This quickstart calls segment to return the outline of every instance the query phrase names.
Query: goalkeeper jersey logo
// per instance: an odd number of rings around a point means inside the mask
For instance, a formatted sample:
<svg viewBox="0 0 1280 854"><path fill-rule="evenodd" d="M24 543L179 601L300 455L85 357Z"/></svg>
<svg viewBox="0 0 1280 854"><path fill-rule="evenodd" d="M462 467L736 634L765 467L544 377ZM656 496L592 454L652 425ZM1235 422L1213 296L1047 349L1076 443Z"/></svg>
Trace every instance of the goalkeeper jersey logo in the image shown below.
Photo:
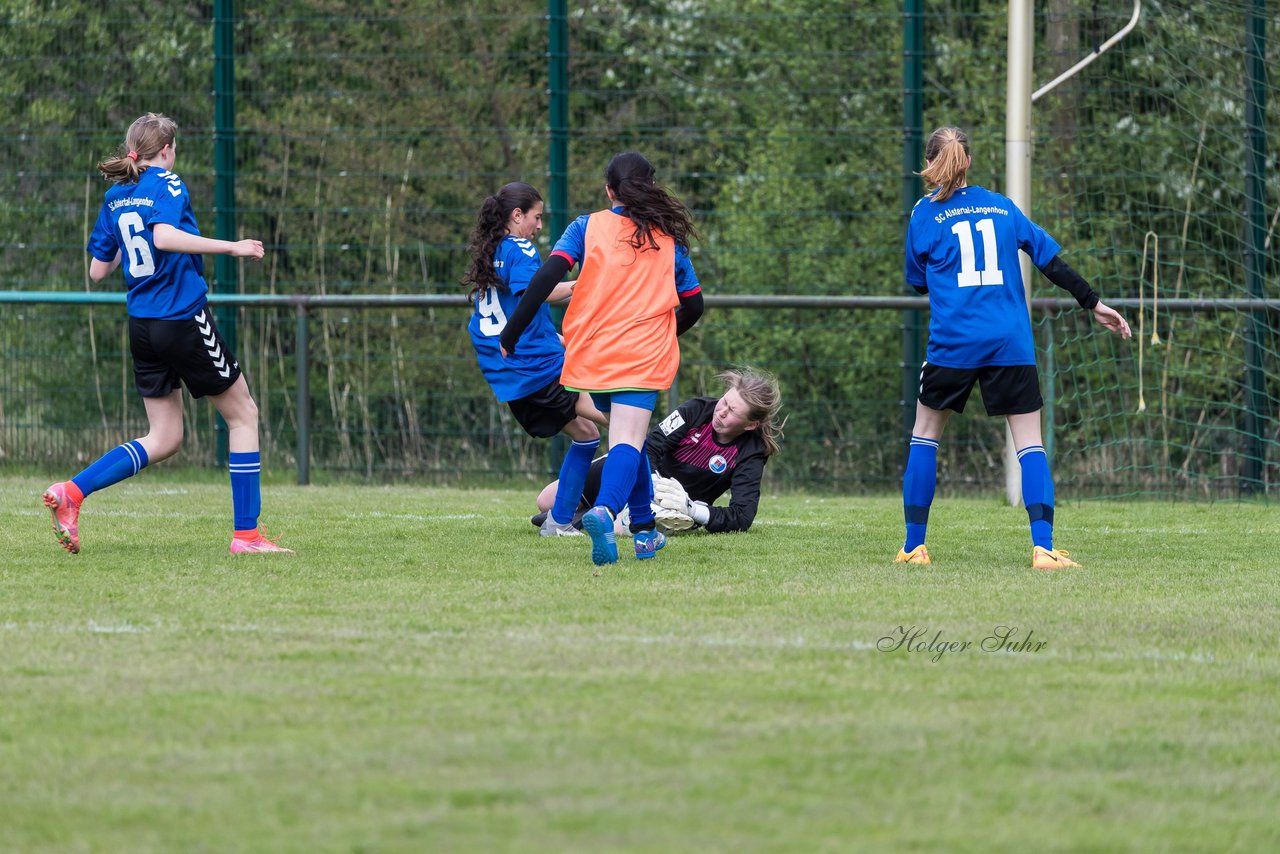
<svg viewBox="0 0 1280 854"><path fill-rule="evenodd" d="M663 434L669 436L675 431L684 425L685 421L681 413L678 410L673 412L662 421L660 422L659 426Z"/></svg>

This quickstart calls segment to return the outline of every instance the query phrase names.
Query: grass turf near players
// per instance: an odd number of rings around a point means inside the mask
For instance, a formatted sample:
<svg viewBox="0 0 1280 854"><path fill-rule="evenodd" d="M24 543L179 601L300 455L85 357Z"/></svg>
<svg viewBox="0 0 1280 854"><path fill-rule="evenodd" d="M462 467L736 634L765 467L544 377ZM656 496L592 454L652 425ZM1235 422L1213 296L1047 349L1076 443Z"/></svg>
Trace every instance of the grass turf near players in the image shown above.
<svg viewBox="0 0 1280 854"><path fill-rule="evenodd" d="M1085 567L1051 574L1031 571L1024 513L992 501L945 499L934 507L929 567L892 566L902 520L899 500L766 496L767 512L749 535L678 536L652 561L624 557L597 577L581 540L540 538L527 522L529 495L514 492L362 487L268 487L274 529L297 556L242 559L225 553L225 486L162 475L93 496L82 519L83 554L70 557L54 543L37 478L0 479L0 792L0 837L11 850L776 850L1026 847L1264 849L1274 844L1276 684L1280 677L1273 507L1249 504L1090 503L1061 505L1059 539ZM1027 647L986 652L978 646L1000 626L1017 627ZM901 630L923 633L895 647Z"/></svg>

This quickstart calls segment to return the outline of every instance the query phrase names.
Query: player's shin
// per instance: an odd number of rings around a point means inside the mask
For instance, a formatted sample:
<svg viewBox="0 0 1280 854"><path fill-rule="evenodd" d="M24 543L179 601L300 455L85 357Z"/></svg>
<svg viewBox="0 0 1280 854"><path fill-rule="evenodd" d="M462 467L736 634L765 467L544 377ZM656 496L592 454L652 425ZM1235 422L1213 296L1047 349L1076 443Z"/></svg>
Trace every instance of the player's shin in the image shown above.
<svg viewBox="0 0 1280 854"><path fill-rule="evenodd" d="M1033 545L1049 550L1053 549L1054 488L1044 448L1038 444L1021 449L1017 452L1021 473L1023 499L1028 515Z"/></svg>
<svg viewBox="0 0 1280 854"><path fill-rule="evenodd" d="M936 489L936 465L938 441L916 436L912 436L907 465L904 473L903 487L904 514L906 533L904 551L909 552L925 542L929 511Z"/></svg>
<svg viewBox="0 0 1280 854"><path fill-rule="evenodd" d="M605 506L614 517L625 503L634 485L637 468L641 459L640 450L624 443L612 446L606 458L601 477L601 484L596 501L596 506Z"/></svg>
<svg viewBox="0 0 1280 854"><path fill-rule="evenodd" d="M125 443L109 451L77 475L72 480L84 496L108 487L140 472L149 463L147 451L138 440Z"/></svg>
<svg viewBox="0 0 1280 854"><path fill-rule="evenodd" d="M628 505L630 513L630 530L634 532L653 528L655 524L655 515L652 508L653 488L647 444L640 449L634 482L628 497Z"/></svg>
<svg viewBox="0 0 1280 854"><path fill-rule="evenodd" d="M551 516L554 521L561 524L567 524L571 521L581 499L592 460L599 445L599 438L591 441L573 441L562 463L559 476L559 483L551 512Z"/></svg>
<svg viewBox="0 0 1280 854"><path fill-rule="evenodd" d="M251 531L256 538L261 505L260 494L260 452L229 452L229 470L233 500L234 530L238 533L246 534Z"/></svg>

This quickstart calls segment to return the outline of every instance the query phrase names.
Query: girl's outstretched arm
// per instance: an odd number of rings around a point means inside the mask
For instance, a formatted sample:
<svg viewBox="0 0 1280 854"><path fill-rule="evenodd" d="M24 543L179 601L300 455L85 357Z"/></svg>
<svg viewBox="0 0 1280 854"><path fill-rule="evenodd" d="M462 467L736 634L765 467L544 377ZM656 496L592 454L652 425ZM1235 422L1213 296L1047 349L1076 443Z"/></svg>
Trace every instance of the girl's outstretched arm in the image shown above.
<svg viewBox="0 0 1280 854"><path fill-rule="evenodd" d="M508 356L515 352L520 336L532 321L535 313L571 268L571 263L563 255L553 254L548 260L534 275L522 295L517 307L502 333L500 339L500 348L504 356Z"/></svg>
<svg viewBox="0 0 1280 854"><path fill-rule="evenodd" d="M153 242L158 250L191 254L220 254L259 260L264 256L264 248L261 241L252 239L229 241L207 238L197 235L190 234L165 223L158 223L153 228Z"/></svg>

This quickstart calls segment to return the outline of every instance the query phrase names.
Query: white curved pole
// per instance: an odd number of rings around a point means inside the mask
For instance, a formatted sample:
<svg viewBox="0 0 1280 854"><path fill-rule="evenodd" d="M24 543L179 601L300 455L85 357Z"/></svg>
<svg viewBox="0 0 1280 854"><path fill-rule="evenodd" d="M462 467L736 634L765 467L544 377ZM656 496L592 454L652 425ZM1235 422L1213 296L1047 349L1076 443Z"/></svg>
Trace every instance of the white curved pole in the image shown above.
<svg viewBox="0 0 1280 854"><path fill-rule="evenodd" d="M1126 36L1137 24L1140 16L1141 6L1141 0L1134 0L1133 12L1130 20L1123 28L1104 42L1090 54L1054 79L1037 90L1032 95L1030 99L1034 102L1083 69Z"/></svg>
<svg viewBox="0 0 1280 854"><path fill-rule="evenodd" d="M1134 0L1133 13L1128 23L1086 57L1039 89L1028 95L1032 79L1033 19L1034 0L1008 0L1008 71L1006 127L1006 179L1008 196L1029 217L1031 212L1030 172L1032 131L1031 104L1080 71L1117 43L1136 27L1141 13L1141 0ZM1006 475L1006 494L1011 506L1021 506L1021 472L1010 430L1006 427L1004 460ZM1030 262L1025 253L1019 252L1029 311L1030 309Z"/></svg>

